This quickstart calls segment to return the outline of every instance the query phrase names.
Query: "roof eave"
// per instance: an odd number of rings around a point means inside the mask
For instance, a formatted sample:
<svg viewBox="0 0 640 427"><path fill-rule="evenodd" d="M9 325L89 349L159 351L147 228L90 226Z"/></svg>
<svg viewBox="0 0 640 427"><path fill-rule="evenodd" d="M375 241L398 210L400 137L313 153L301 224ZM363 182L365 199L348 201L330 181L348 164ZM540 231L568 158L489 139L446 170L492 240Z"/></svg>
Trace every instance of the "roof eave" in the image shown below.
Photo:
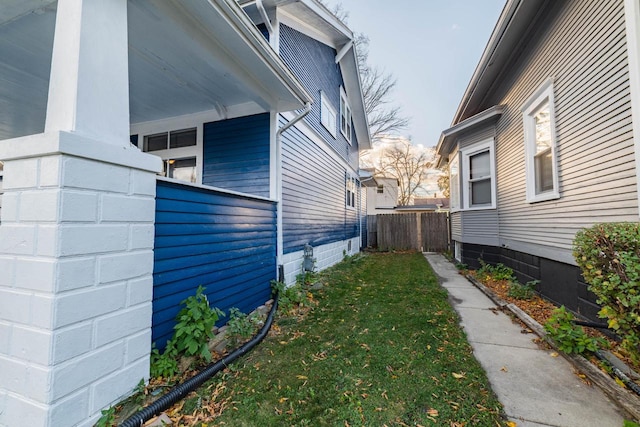
<svg viewBox="0 0 640 427"><path fill-rule="evenodd" d="M233 25L238 33L252 49L256 55L273 73L285 88L289 99L280 98L276 109L279 111L289 111L302 108L306 103L314 101L312 97L290 70L238 4L235 0L208 0L211 5L226 16L227 20Z"/></svg>
<svg viewBox="0 0 640 427"><path fill-rule="evenodd" d="M513 47L522 43L523 36L530 28L536 18L549 0L508 0L505 5L469 83L459 104L452 122L452 126L470 116L474 115L478 108L482 109L481 103L485 100L486 96L506 62L517 52Z"/></svg>
<svg viewBox="0 0 640 427"><path fill-rule="evenodd" d="M437 169L441 167L448 161L448 154L451 153L455 145L457 138L461 133L475 130L475 129L495 123L503 113L504 109L503 105L496 105L481 112L447 129L442 132L436 147L436 154L438 157L436 164Z"/></svg>

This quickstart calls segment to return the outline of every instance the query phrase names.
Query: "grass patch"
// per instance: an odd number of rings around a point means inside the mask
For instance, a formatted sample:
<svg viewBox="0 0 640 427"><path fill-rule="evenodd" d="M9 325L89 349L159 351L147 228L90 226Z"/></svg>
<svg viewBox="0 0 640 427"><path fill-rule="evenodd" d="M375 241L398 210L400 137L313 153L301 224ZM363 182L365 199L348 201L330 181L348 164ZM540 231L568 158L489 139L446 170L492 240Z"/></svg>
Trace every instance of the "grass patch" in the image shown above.
<svg viewBox="0 0 640 427"><path fill-rule="evenodd" d="M396 425L491 426L502 425L501 406L490 389L485 374L473 356L455 313L447 302L447 293L439 286L436 278L421 254L378 253L351 258L319 276L325 287L313 293L318 305L301 318L292 316L279 318L273 332L259 347L214 382L223 385L219 398L228 401L227 409L215 420L216 425L233 426L371 426Z"/></svg>

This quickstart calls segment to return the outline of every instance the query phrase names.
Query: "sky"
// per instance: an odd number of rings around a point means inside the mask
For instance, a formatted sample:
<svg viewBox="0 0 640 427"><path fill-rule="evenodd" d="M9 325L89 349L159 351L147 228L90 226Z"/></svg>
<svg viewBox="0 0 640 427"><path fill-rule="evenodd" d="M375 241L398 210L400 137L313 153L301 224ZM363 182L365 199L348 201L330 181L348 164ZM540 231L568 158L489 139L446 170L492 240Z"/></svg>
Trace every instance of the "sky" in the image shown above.
<svg viewBox="0 0 640 427"><path fill-rule="evenodd" d="M348 14L347 24L355 33L363 33L369 37L369 64L378 67L395 76L397 83L392 95L393 101L411 121L407 129L400 132L402 136L410 137L413 144L431 147L436 145L442 131L450 127L455 112L501 12L507 0L326 0L329 8L340 3Z"/></svg>

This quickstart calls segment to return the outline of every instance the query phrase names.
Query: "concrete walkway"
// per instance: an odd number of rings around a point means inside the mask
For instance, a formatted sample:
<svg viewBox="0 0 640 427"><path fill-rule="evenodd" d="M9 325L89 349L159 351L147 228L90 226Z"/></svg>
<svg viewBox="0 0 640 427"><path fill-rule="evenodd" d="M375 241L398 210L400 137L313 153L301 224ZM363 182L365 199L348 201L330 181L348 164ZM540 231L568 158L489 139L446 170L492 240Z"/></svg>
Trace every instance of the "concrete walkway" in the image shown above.
<svg viewBox="0 0 640 427"><path fill-rule="evenodd" d="M537 335L523 332L523 328L514 322L505 314L497 310L493 302L459 273L452 264L441 255L424 254L440 279L443 287L449 292L451 303L460 316L462 325L476 357L486 372L493 389L504 408L506 415L520 427L539 427L543 426L566 427L622 427L624 418L621 411L595 386L589 386L582 382L574 372L572 365L563 358L552 356L553 351L541 349L533 340Z"/></svg>

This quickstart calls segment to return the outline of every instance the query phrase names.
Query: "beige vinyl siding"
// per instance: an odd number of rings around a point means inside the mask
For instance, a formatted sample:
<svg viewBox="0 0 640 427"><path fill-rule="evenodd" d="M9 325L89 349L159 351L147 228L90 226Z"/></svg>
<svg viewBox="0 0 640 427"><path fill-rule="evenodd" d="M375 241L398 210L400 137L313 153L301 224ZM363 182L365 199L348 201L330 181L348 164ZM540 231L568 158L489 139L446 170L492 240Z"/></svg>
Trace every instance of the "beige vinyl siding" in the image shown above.
<svg viewBox="0 0 640 427"><path fill-rule="evenodd" d="M553 252L559 261L572 263L571 246L576 231L597 222L638 221L638 202L630 104L623 1L575 0L556 3L553 19L541 25L535 42L528 46L510 76L502 76L509 89L491 103L505 105L504 112L496 127L497 178L500 242L513 249L531 251L532 246L537 249L533 255L544 256ZM554 80L558 167L560 199L530 204L526 202L523 119L520 109L529 97L550 77ZM467 221L463 218L466 233Z"/></svg>
<svg viewBox="0 0 640 427"><path fill-rule="evenodd" d="M461 212L452 212L450 215L450 223L452 239L456 241L461 241L462 235L462 229Z"/></svg>
<svg viewBox="0 0 640 427"><path fill-rule="evenodd" d="M494 209L487 209L485 210L463 211L460 212L461 233L457 240L466 243L480 244L497 246L499 243L498 237L499 233L498 210ZM495 128L492 124L490 127L484 128L465 135L460 136L458 141L460 149L491 139L495 138ZM468 188L461 188L462 197L468 197Z"/></svg>
<svg viewBox="0 0 640 427"><path fill-rule="evenodd" d="M460 241L466 243L480 244L484 245L495 246L499 245L498 231L499 227L498 216L498 211L494 209L493 210L461 211L462 234Z"/></svg>

